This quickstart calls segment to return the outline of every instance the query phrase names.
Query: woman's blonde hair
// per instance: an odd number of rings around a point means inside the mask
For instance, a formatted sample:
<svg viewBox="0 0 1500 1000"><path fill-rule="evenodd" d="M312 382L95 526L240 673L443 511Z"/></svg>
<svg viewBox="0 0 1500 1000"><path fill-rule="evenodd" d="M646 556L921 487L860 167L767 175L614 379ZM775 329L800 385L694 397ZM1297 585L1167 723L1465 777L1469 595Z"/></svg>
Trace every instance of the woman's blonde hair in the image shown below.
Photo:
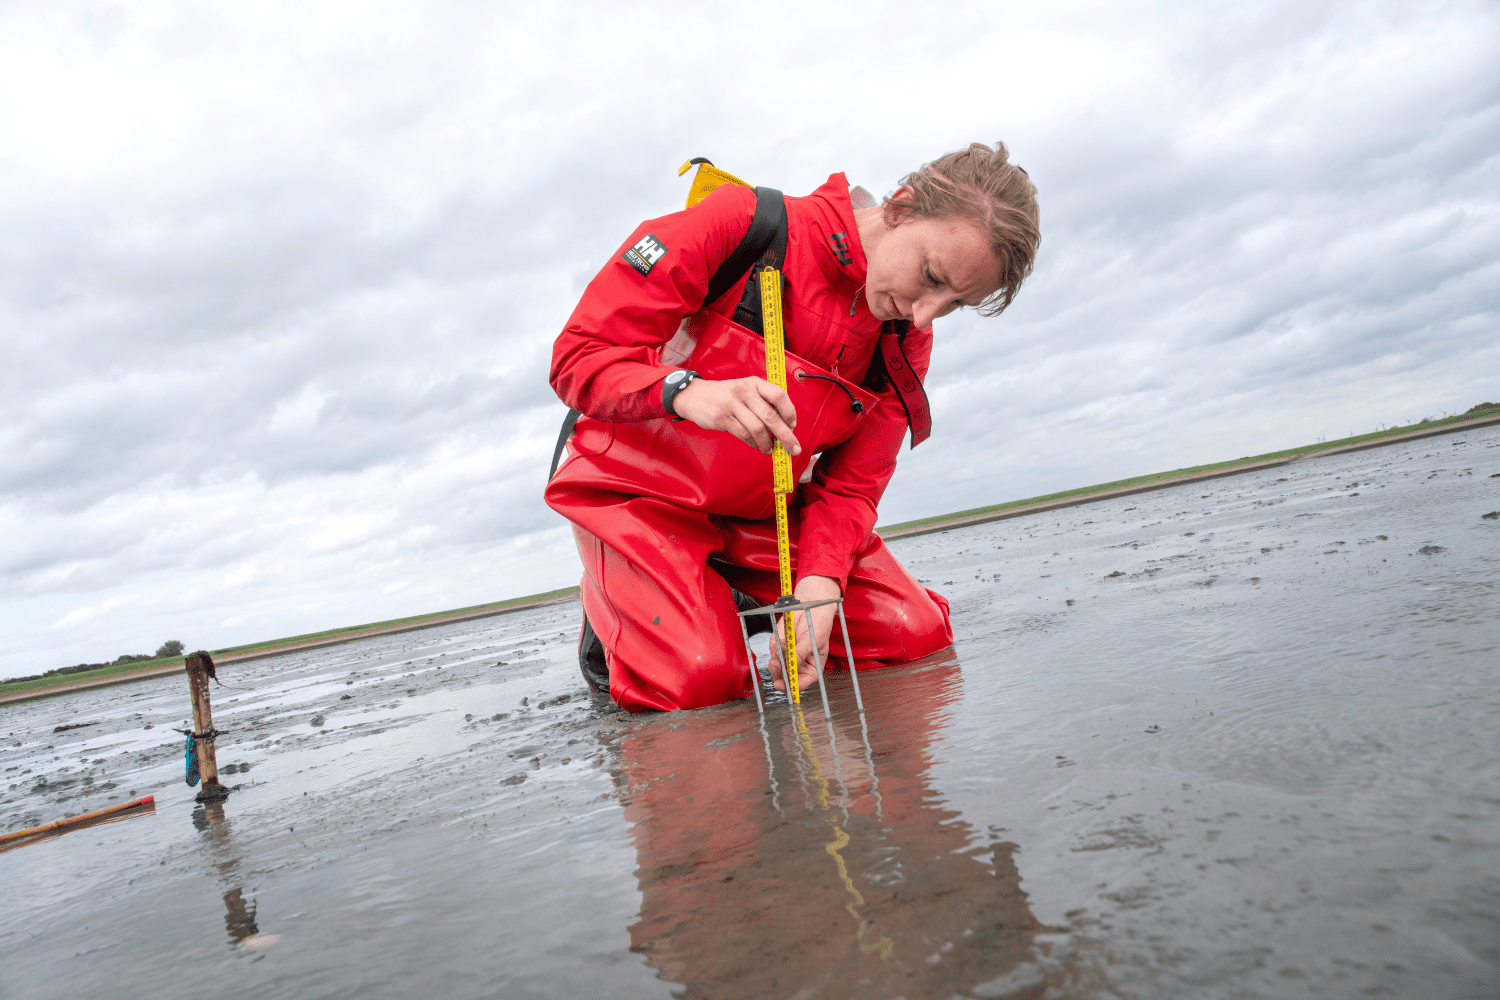
<svg viewBox="0 0 1500 1000"><path fill-rule="evenodd" d="M883 201L902 218L909 214L917 218L962 218L974 221L988 234L991 248L1001 266L1001 287L977 308L980 315L996 316L1011 304L1025 278L1031 273L1040 240L1037 192L1025 170L1009 162L1009 152L1001 141L992 146L974 142L968 148L946 154L905 177L901 183L903 190Z"/></svg>

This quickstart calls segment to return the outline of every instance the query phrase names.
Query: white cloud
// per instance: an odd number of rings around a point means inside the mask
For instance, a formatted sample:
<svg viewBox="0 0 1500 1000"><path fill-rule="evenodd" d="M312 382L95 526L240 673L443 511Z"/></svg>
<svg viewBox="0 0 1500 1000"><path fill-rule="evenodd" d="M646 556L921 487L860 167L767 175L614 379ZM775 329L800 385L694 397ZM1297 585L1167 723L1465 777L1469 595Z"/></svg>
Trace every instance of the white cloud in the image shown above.
<svg viewBox="0 0 1500 1000"><path fill-rule="evenodd" d="M569 533L539 500L561 408L544 381L551 340L594 271L638 220L671 210L684 194L675 165L704 153L743 176L801 193L837 169L880 192L923 160L974 139L1004 138L1041 188L1045 242L1035 277L1000 321L963 316L941 324L929 387L937 414L933 440L905 456L881 512L890 521L1288 445L1500 398L1494 331L1500 273L1500 21L1491 5L973 5L914 19L906 6L768 5L760 13L788 26L771 52L735 11L539 5L268 3L222 8L152 2L13 5L0 10L0 450L0 676L184 640L189 645L226 644L495 600L577 582Z"/></svg>

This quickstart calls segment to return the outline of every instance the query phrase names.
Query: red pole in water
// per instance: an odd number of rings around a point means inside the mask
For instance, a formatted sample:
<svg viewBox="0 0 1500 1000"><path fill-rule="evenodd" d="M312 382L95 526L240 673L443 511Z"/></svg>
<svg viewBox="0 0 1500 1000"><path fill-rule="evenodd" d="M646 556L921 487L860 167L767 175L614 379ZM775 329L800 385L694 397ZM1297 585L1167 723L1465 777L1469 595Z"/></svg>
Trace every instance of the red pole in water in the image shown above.
<svg viewBox="0 0 1500 1000"><path fill-rule="evenodd" d="M209 680L215 677L215 667L208 652L200 650L185 657L185 668L189 678L193 712L193 739L196 746L203 787L196 797L197 802L217 801L227 797L229 789L219 783L214 742L217 733L213 727L209 691Z"/></svg>
<svg viewBox="0 0 1500 1000"><path fill-rule="evenodd" d="M0 844L66 828L140 807L154 807L154 797L149 795L134 800L73 817L62 819L28 829L0 835Z"/></svg>

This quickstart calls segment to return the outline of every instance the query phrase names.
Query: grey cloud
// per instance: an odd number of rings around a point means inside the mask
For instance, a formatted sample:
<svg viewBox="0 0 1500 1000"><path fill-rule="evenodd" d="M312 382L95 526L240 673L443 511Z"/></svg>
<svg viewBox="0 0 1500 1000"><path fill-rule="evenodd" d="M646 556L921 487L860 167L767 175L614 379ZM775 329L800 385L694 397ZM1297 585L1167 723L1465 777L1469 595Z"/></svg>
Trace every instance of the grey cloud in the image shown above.
<svg viewBox="0 0 1500 1000"><path fill-rule="evenodd" d="M929 157L976 139L1004 138L1041 187L1045 239L1035 278L999 322L960 316L940 324L929 386L938 416L933 441L904 458L881 511L886 522L1287 444L1347 419L1415 417L1500 375L1500 359L1485 350L1496 311L1497 17L1482 4L1222 7L1152 4L1064 11L979 7L930 20L893 3L847 12L772 4L793 28L770 55L729 15L591 5L506 11L448 3L312 22L298 8L167 8L155 25L106 5L0 12L0 61L56 80L63 62L87 93L59 104L57 129L0 146L0 322L6 329L0 385L0 631L10 652L1 675L157 644L168 622L212 645L510 596L576 580L566 533L539 496L562 408L545 384L551 342L585 284L635 224L681 204L676 164L701 154L750 179L800 194L839 169L878 193ZM90 110L117 109L126 129Z"/></svg>

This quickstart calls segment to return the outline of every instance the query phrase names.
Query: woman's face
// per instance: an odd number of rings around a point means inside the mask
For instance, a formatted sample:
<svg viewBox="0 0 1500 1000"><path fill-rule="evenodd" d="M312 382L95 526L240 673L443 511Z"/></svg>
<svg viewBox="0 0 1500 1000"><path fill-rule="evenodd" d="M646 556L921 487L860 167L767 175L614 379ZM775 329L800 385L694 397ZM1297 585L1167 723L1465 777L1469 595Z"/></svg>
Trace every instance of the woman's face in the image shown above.
<svg viewBox="0 0 1500 1000"><path fill-rule="evenodd" d="M916 218L909 215L902 219L887 205L875 245L866 247L868 267L864 294L869 309L879 320L906 319L919 329L963 305L976 306L1000 288L1000 266L980 225L962 218Z"/></svg>

